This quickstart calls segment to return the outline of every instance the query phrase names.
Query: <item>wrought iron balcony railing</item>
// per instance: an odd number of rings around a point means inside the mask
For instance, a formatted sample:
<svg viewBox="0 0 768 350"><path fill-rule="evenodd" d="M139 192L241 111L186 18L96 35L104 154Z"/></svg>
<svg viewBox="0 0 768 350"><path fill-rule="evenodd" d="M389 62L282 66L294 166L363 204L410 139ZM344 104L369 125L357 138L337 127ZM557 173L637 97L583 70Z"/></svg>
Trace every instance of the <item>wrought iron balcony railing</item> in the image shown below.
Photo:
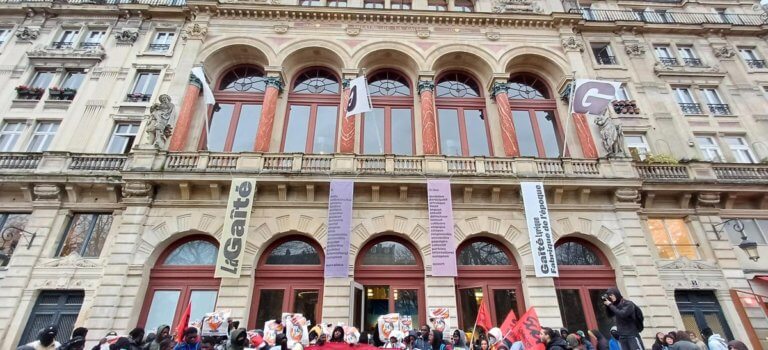
<svg viewBox="0 0 768 350"><path fill-rule="evenodd" d="M736 26L758 26L766 24L766 19L756 14L730 14L677 12L669 11L663 13L650 11L615 10L587 9L572 8L568 12L575 13L580 13L586 21L604 22L625 21L637 21L649 23L690 24L698 25L703 24L730 24Z"/></svg>
<svg viewBox="0 0 768 350"><path fill-rule="evenodd" d="M709 111L714 115L731 115L731 112L728 104L708 104Z"/></svg>
<svg viewBox="0 0 768 350"><path fill-rule="evenodd" d="M679 66L678 61L676 58L672 57L660 57L659 60L663 65L668 66Z"/></svg>
<svg viewBox="0 0 768 350"><path fill-rule="evenodd" d="M702 110L699 104L697 103L679 103L679 105L682 111L685 115L690 115L703 114Z"/></svg>
<svg viewBox="0 0 768 350"><path fill-rule="evenodd" d="M761 69L767 68L765 60L753 59L747 59L745 61L750 68Z"/></svg>
<svg viewBox="0 0 768 350"><path fill-rule="evenodd" d="M72 48L73 46L73 42L55 42L51 44L51 48L58 49L63 49Z"/></svg>
<svg viewBox="0 0 768 350"><path fill-rule="evenodd" d="M603 55L597 55L596 58L597 63L601 65L614 65L618 64L615 56Z"/></svg>
<svg viewBox="0 0 768 350"><path fill-rule="evenodd" d="M156 52L165 52L169 50L170 46L170 44L150 44L149 47L149 51Z"/></svg>
<svg viewBox="0 0 768 350"><path fill-rule="evenodd" d="M683 58L683 61L686 66L693 67L702 67L703 65L701 59L697 58Z"/></svg>
<svg viewBox="0 0 768 350"><path fill-rule="evenodd" d="M153 6L182 6L186 4L186 0L0 0L0 4L38 3L60 3L74 5L110 5L133 4L137 4Z"/></svg>
<svg viewBox="0 0 768 350"><path fill-rule="evenodd" d="M100 43L96 42L82 42L81 44L80 42L80 47L84 49L91 49L100 47Z"/></svg>

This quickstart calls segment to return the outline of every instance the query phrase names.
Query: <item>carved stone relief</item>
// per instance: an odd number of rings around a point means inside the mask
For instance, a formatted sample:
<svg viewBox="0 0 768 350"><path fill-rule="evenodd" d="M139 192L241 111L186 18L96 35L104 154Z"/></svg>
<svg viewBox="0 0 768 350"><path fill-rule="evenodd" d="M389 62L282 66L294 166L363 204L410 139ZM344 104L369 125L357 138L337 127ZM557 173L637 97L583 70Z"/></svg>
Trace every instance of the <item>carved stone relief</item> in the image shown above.
<svg viewBox="0 0 768 350"><path fill-rule="evenodd" d="M561 43L563 48L566 52L571 51L580 51L578 52L584 51L585 46L582 40L578 39L574 37L570 37L562 39Z"/></svg>

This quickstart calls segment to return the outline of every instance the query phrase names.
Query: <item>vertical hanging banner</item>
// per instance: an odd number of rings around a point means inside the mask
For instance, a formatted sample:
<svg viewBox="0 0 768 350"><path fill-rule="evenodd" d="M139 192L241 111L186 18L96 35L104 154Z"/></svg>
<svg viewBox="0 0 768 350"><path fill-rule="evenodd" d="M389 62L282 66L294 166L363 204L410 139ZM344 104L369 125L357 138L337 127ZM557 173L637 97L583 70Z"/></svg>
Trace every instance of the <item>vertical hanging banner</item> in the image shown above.
<svg viewBox="0 0 768 350"><path fill-rule="evenodd" d="M215 278L239 278L241 270L251 213L253 196L256 190L256 179L238 178L232 179L222 233L219 243L220 247L217 260L215 274Z"/></svg>
<svg viewBox="0 0 768 350"><path fill-rule="evenodd" d="M351 180L331 180L330 187L328 210L327 238L325 264L324 271L324 277L348 277L348 257L350 244L351 221L353 202L353 196L354 182Z"/></svg>
<svg viewBox="0 0 768 350"><path fill-rule="evenodd" d="M428 190L429 228L431 242L432 276L449 276L453 277L457 276L456 255L455 256L456 244L454 234L454 223L452 209L451 184L449 180L427 180Z"/></svg>
<svg viewBox="0 0 768 350"><path fill-rule="evenodd" d="M554 239L552 234L549 216L544 187L542 182L521 182L521 190L528 229L532 254L534 257L535 272L537 277L559 277L554 247Z"/></svg>

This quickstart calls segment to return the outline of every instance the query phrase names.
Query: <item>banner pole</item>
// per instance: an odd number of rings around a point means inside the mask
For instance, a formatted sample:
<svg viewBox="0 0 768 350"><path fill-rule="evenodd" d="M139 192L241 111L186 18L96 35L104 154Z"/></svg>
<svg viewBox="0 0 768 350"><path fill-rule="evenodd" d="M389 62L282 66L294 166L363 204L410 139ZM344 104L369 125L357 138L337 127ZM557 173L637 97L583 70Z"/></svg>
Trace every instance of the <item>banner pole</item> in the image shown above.
<svg viewBox="0 0 768 350"><path fill-rule="evenodd" d="M563 148L561 154L561 158L565 157L565 153L567 149L568 132L571 120L573 117L573 113L572 109L573 101L575 93L576 83L575 70L573 73L574 78L571 84L571 89L569 99L568 111L568 115L566 119L566 124L564 132Z"/></svg>
<svg viewBox="0 0 768 350"><path fill-rule="evenodd" d="M476 330L477 324L477 317L476 315L476 320L474 325L473 328L472 335L470 341L470 350L473 350L474 348L474 338ZM480 302L480 307L482 308L483 299L481 299ZM479 314L479 309L478 312Z"/></svg>

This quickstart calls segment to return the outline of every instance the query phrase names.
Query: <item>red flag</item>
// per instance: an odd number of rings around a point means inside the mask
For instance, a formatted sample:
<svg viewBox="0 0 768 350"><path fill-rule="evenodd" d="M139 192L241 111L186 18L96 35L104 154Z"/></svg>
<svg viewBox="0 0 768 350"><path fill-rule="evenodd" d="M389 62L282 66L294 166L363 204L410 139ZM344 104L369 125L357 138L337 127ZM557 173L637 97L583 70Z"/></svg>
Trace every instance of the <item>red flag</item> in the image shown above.
<svg viewBox="0 0 768 350"><path fill-rule="evenodd" d="M514 312L514 310L510 310L508 314L503 322L500 327L501 332L503 337L509 341L514 342L514 335L512 331L517 321L517 318Z"/></svg>
<svg viewBox="0 0 768 350"><path fill-rule="evenodd" d="M187 307L178 324L176 330L176 342L181 344L184 340L184 331L187 327L189 323L191 315L191 308L192 306L190 301L187 306Z"/></svg>
<svg viewBox="0 0 768 350"><path fill-rule="evenodd" d="M483 299L481 301L476 320L476 325L482 327L486 332L493 327L489 310Z"/></svg>
<svg viewBox="0 0 768 350"><path fill-rule="evenodd" d="M529 350L545 350L545 345L541 337L541 326L538 317L534 308L530 308L518 321L512 330L512 332L514 339L523 342L524 349Z"/></svg>

